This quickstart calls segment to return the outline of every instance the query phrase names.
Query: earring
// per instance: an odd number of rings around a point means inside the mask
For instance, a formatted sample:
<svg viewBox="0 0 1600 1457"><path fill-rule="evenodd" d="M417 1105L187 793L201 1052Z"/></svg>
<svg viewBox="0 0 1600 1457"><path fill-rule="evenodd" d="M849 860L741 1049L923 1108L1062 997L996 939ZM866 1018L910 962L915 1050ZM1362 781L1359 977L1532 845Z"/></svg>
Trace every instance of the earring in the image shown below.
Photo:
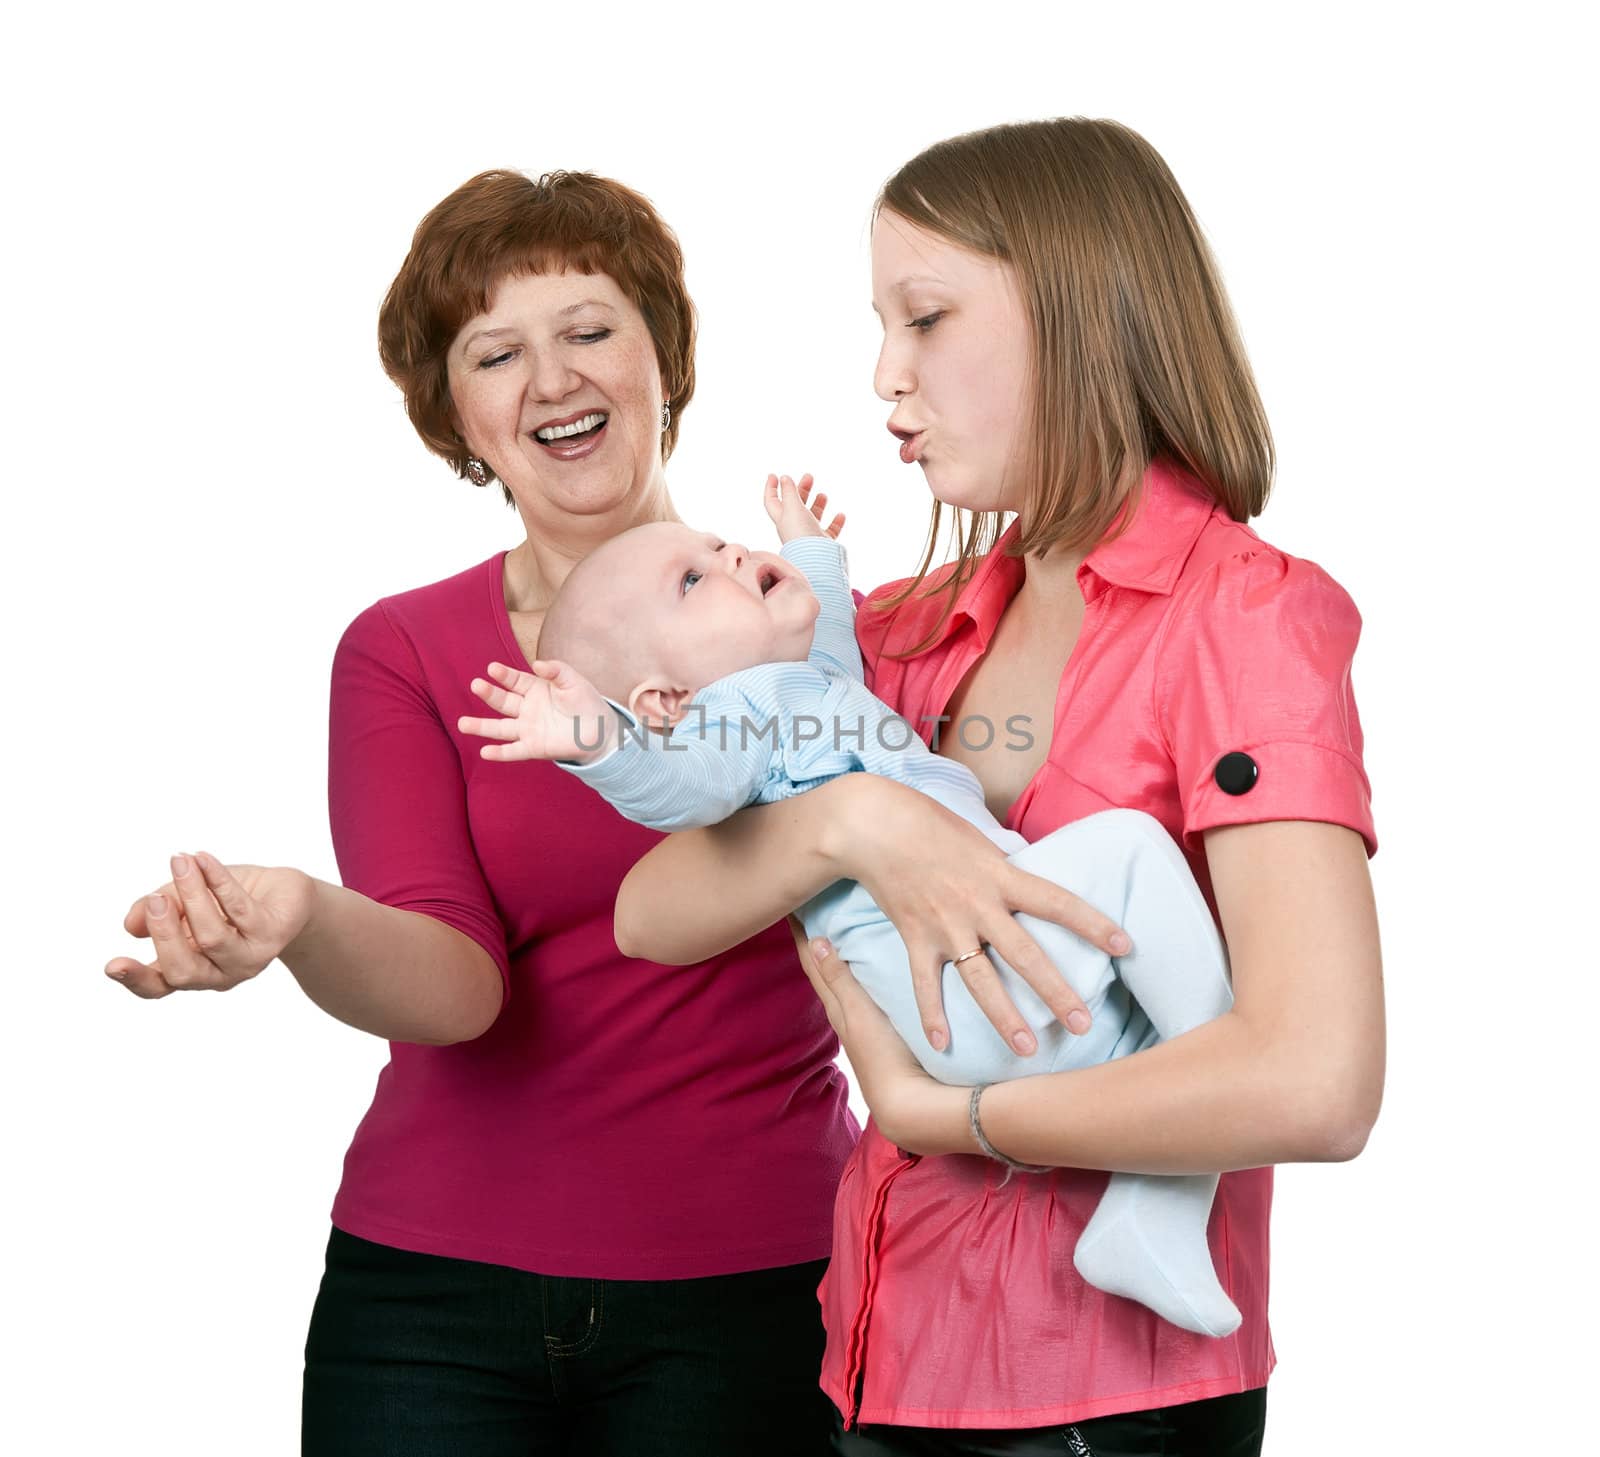
<svg viewBox="0 0 1600 1457"><path fill-rule="evenodd" d="M663 400L661 420L661 430L664 432L670 428L671 414L670 402Z"/></svg>
<svg viewBox="0 0 1600 1457"><path fill-rule="evenodd" d="M475 486L481 487L489 485L490 477L488 469L483 461L475 457L468 456L465 467L467 476Z"/></svg>

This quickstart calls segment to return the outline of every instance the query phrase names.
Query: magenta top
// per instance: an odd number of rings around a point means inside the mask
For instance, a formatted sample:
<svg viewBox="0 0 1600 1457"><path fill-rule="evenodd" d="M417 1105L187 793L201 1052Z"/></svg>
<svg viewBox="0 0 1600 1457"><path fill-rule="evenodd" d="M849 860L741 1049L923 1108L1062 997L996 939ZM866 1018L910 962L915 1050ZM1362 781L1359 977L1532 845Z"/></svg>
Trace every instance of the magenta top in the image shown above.
<svg viewBox="0 0 1600 1457"><path fill-rule="evenodd" d="M857 1136L831 1030L781 921L726 953L694 966L674 967L622 956L613 939L613 905L622 877L661 835L623 819L601 797L551 763L484 761L479 740L456 731L458 716L483 712L468 683L496 659L527 669L504 603L503 552L453 577L381 600L355 618L336 649L331 684L329 795L333 843L344 884L382 903L436 918L480 943L502 971L506 995L498 1021L478 1040L441 1048L396 1042L347 1155L331 1218L340 1230L393 1247L512 1266L549 1275L618 1279L694 1278L809 1261L829 1254L833 1190Z"/></svg>

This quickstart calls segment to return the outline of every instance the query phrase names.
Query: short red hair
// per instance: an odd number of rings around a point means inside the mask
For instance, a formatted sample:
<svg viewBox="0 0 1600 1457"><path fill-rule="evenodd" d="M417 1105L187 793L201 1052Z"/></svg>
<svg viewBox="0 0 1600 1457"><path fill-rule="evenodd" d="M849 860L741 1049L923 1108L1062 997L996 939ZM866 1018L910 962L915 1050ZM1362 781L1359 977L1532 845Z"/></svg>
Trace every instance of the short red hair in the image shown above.
<svg viewBox="0 0 1600 1457"><path fill-rule="evenodd" d="M653 341L672 420L662 437L662 460L669 458L694 387L695 314L686 288L679 242L646 198L613 180L584 172L554 171L534 179L516 171L490 170L473 177L430 210L418 226L409 252L389 289L379 314L379 348L384 370L403 392L408 415L426 446L465 478L468 452L458 428L448 383L447 350L465 323L486 309L493 289L507 276L567 271L609 276L642 313Z"/></svg>

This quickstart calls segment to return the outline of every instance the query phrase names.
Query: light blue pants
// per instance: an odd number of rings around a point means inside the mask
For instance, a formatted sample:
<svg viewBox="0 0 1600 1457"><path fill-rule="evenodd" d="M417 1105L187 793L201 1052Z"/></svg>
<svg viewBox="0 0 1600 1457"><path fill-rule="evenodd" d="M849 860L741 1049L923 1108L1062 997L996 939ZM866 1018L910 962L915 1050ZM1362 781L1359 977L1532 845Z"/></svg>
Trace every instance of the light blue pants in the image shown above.
<svg viewBox="0 0 1600 1457"><path fill-rule="evenodd" d="M1017 921L1049 956L1089 1009L1093 1024L1083 1037L1072 1035L996 950L988 953L1009 996L1039 1040L1039 1050L1032 1058L1018 1055L984 1016L952 962L943 967L943 997L951 1042L941 1053L926 1040L914 996L905 948L895 929L859 882L840 881L799 909L808 936L826 936L931 1075L947 1083L966 1086L1095 1065L1181 1033L1226 1011L1233 1005L1225 953L1209 909L1180 850L1157 820L1141 812L1118 809L1090 815L1031 843L991 821L974 820L1017 866L1065 887L1121 925L1134 942L1131 954L1114 959L1059 925L1019 912Z"/></svg>
<svg viewBox="0 0 1600 1457"><path fill-rule="evenodd" d="M1225 950L1206 902L1179 848L1156 819L1138 811L1114 809L1073 822L1031 844L998 824L983 805L940 799L1004 849L1011 863L1068 889L1124 927L1134 944L1130 955L1112 958L1059 925L1019 912L1016 921L1043 949L1086 1005L1093 1022L1085 1036L1073 1036L996 950L988 953L1007 992L1039 1041L1034 1057L1017 1055L982 1013L952 962L943 968L943 998L951 1043L943 1053L928 1044L914 998L907 955L898 933L859 882L837 882L798 910L808 936L826 936L929 1073L945 1083L967 1086L1096 1065L1180 1034L1227 1011L1233 1003ZM1237 1327L1237 1313L1220 1290L1205 1247L1205 1230L1217 1175L1173 1176L1114 1174L1094 1220L1115 1204L1119 1228L1133 1237L1102 1238L1093 1220L1080 1241L1080 1256L1092 1242L1118 1258L1078 1261L1090 1283L1144 1301L1174 1323L1215 1335ZM1152 1248L1150 1271L1129 1271L1127 1281L1108 1276L1106 1265L1139 1261L1146 1246L1183 1243L1188 1251L1188 1276L1181 1257ZM1203 1257L1204 1275L1193 1267Z"/></svg>

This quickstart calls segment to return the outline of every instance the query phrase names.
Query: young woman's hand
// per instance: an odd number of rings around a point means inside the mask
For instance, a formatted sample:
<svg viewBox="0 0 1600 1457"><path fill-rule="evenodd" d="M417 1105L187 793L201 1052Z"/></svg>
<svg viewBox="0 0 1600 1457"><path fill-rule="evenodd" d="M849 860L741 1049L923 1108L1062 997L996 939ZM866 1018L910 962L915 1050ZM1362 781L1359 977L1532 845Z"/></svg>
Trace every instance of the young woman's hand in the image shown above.
<svg viewBox="0 0 1600 1457"><path fill-rule="evenodd" d="M802 966L818 996L856 1076L863 1097L881 1133L908 1152L923 1154L978 1151L967 1132L966 1111L969 1090L940 1083L923 1069L890 1022L855 979L850 968L825 941L808 942L801 922L791 913L788 920Z"/></svg>
<svg viewBox="0 0 1600 1457"><path fill-rule="evenodd" d="M206 852L172 857L173 878L158 890L135 901L122 922L130 935L151 939L157 956L148 965L128 957L113 958L104 968L106 975L142 998L160 998L176 990L226 990L257 975L303 930L310 918L314 883L309 875L291 867L224 866Z"/></svg>
<svg viewBox="0 0 1600 1457"><path fill-rule="evenodd" d="M500 741L480 748L481 758L499 760L561 760L587 762L603 754L615 741L617 715L595 687L568 664L555 659L532 662L532 674L492 661L487 670L496 682L473 678L470 690L506 717L491 719L462 716L457 721L461 732Z"/></svg>
<svg viewBox="0 0 1600 1457"><path fill-rule="evenodd" d="M979 947L993 947L1039 996L1064 1026L1080 1035L1090 1027L1087 1009L1045 952L1012 916L1019 910L1062 925L1111 955L1126 954L1131 944L1116 923L1077 896L1046 879L1011 866L1001 849L978 829L922 792L886 778L868 775L860 792L847 798L848 820L835 825L827 854L843 875L861 882L900 935L907 949L916 999L926 1035L937 1050L949 1043L942 1001L943 965ZM961 960L956 968L989 1022L1024 1056L1037 1050L1037 1040L1007 994L987 954Z"/></svg>
<svg viewBox="0 0 1600 1457"><path fill-rule="evenodd" d="M812 476L806 473L796 482L788 476L768 475L765 486L764 507L778 531L781 543L808 536L838 537L846 518L842 513L836 513L832 521L824 528L822 521L827 495L819 493L814 500L808 500L813 482Z"/></svg>

